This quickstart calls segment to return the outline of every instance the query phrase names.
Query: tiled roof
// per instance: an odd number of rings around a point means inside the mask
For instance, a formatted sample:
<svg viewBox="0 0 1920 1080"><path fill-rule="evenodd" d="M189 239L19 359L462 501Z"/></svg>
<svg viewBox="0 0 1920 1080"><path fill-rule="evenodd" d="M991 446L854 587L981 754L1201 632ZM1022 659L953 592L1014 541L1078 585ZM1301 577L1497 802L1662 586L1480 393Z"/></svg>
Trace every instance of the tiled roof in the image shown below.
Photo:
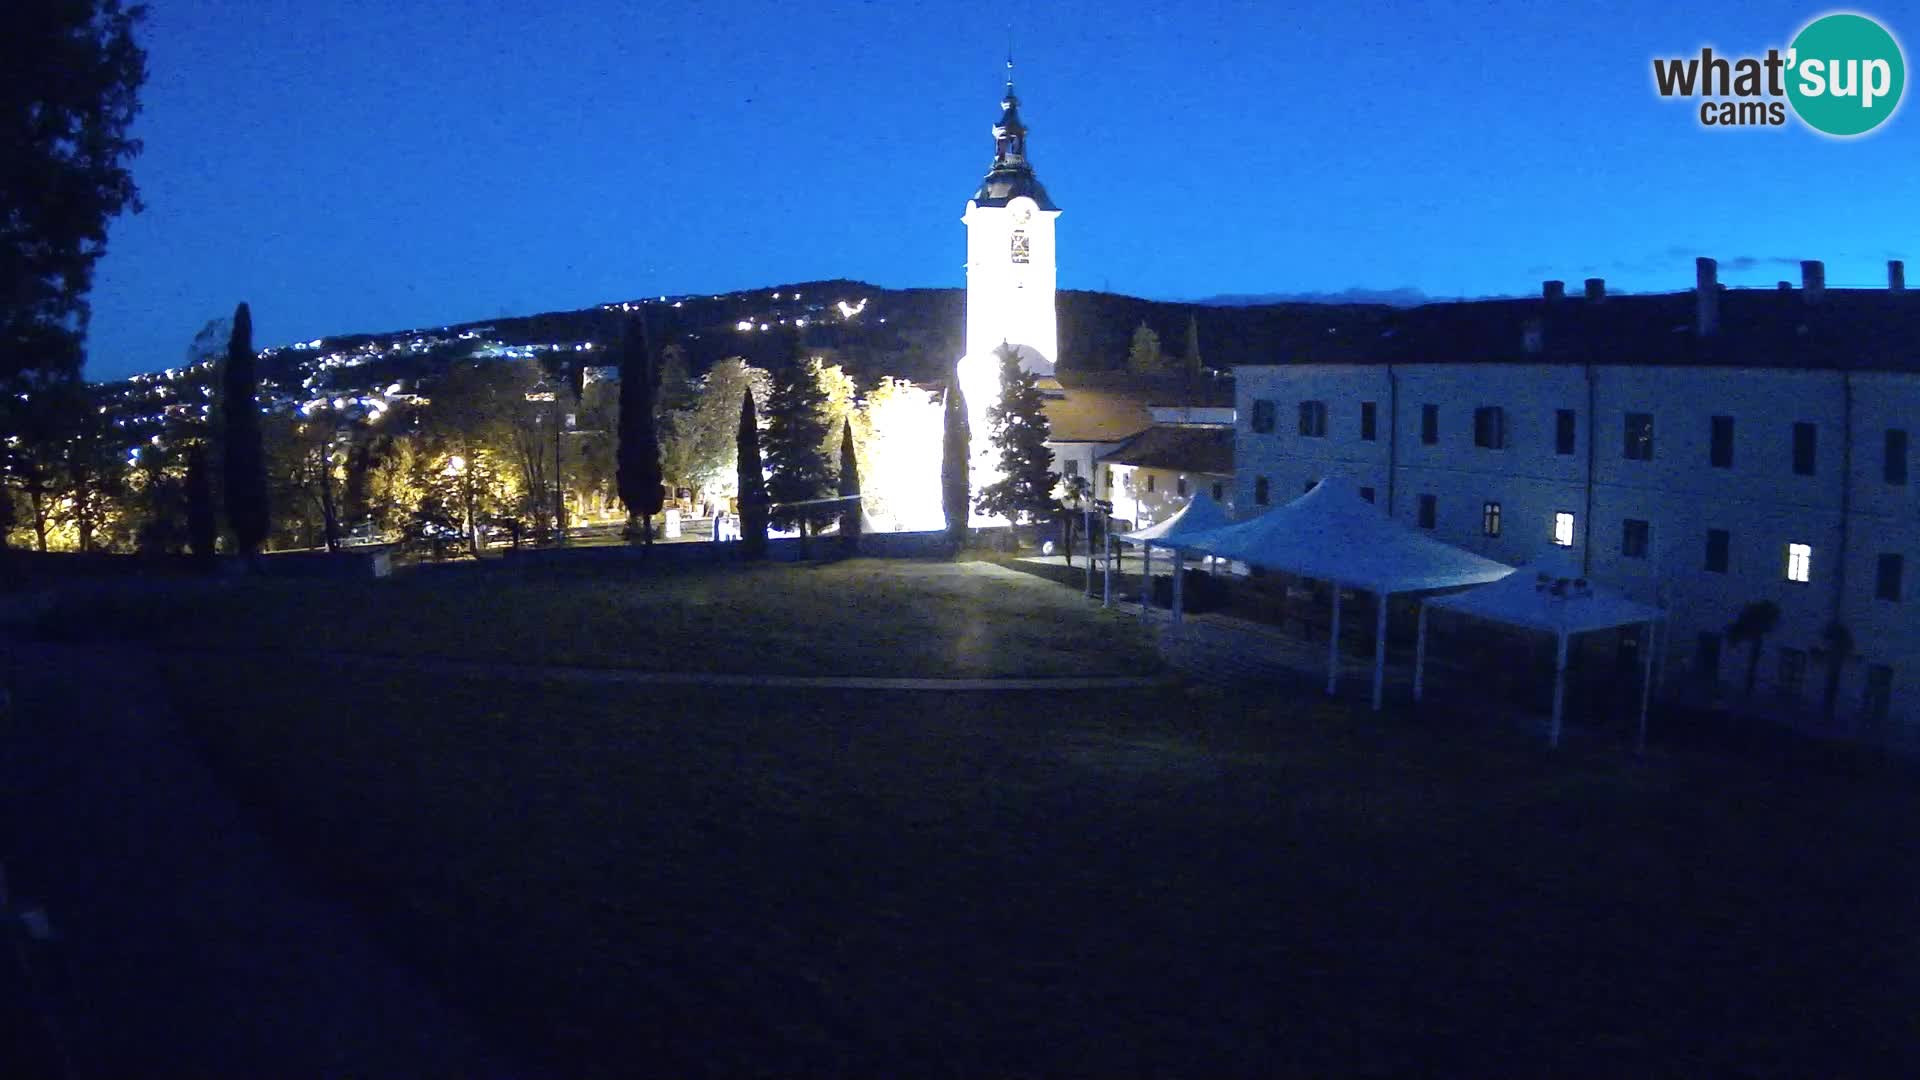
<svg viewBox="0 0 1920 1080"><path fill-rule="evenodd" d="M1229 475L1233 472L1234 429L1222 426L1179 426L1157 425L1140 432L1114 451L1101 457L1102 462L1158 468L1190 473Z"/></svg>

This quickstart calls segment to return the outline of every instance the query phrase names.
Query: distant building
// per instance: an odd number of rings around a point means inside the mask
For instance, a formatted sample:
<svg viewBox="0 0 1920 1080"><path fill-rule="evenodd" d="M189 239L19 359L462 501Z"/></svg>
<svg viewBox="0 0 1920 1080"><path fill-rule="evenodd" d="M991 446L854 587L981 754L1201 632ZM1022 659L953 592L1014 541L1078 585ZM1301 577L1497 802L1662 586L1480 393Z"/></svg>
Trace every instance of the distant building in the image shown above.
<svg viewBox="0 0 1920 1080"><path fill-rule="evenodd" d="M1920 497L1914 476L1912 440L1920 421L1920 299L1906 292L1901 264L1891 264L1888 290L1826 290L1820 263L1805 263L1800 289L1726 291L1712 260L1701 259L1693 293L1611 297L1596 279L1579 299L1548 281L1540 299L1437 304L1401 312L1374 340L1237 368L1236 495L1241 517L1290 500L1325 475L1346 478L1393 516L1450 542L1515 565L1554 545L1573 550L1588 576L1671 612L1662 653L1669 693L1737 695L1744 682L1748 651L1724 637L1743 605L1765 599L1780 606L1781 624L1765 641L1757 683L1768 707L1813 723L1822 711L1828 661L1825 629L1836 621L1851 633L1853 648L1841 658L1836 724L1842 731L1920 735Z"/></svg>

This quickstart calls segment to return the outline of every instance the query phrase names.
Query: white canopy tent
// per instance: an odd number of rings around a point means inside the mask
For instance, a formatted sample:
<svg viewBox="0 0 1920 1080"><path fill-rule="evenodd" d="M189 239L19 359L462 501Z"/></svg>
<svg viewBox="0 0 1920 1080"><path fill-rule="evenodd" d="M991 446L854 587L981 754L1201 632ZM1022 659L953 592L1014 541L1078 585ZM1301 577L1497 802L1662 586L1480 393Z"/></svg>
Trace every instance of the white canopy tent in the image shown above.
<svg viewBox="0 0 1920 1080"><path fill-rule="evenodd" d="M1379 710L1383 695L1387 598L1394 593L1426 591L1487 583L1509 576L1514 568L1439 541L1388 517L1346 481L1328 477L1300 497L1248 521L1159 541L1164 546L1237 560L1251 565L1327 581L1334 587L1327 692L1332 695L1337 688L1341 589L1350 586L1374 593L1377 598L1372 706ZM1175 625L1178 621L1180 593L1174 592Z"/></svg>
<svg viewBox="0 0 1920 1080"><path fill-rule="evenodd" d="M1156 546L1171 547L1174 551L1174 626L1179 626L1179 600L1185 561L1177 545L1182 538L1230 524L1231 520L1224 508L1203 492L1195 492L1185 507L1165 520L1143 529L1120 535L1117 539L1142 546L1143 564L1142 619L1146 618L1150 608L1152 548ZM1112 558L1106 560L1105 596L1110 605L1111 599Z"/></svg>
<svg viewBox="0 0 1920 1080"><path fill-rule="evenodd" d="M1422 696L1428 608L1438 608L1489 621L1552 633L1557 639L1550 745L1557 746L1560 741L1569 638L1576 634L1642 624L1648 627L1643 646L1643 677L1638 730L1638 745L1644 750L1654 652L1654 626L1665 618L1664 612L1586 582L1569 558L1549 556L1533 561L1506 578L1487 586L1425 601L1420 611L1415 673L1415 698Z"/></svg>

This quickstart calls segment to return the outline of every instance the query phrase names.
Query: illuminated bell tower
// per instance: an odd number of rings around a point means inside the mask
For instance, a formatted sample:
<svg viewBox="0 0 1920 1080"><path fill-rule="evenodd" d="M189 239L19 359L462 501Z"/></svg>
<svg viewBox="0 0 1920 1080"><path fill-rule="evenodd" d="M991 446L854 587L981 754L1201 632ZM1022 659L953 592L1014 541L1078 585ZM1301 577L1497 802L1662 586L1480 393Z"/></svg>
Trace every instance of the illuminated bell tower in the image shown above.
<svg viewBox="0 0 1920 1080"><path fill-rule="evenodd" d="M990 170L966 206L963 221L967 230L967 285L965 355L960 362L960 379L974 417L998 399L998 362L995 352L1003 343L1018 349L1023 369L1040 376L1052 376L1057 357L1055 220L1060 212L1034 174L1027 152L1027 129L1019 116L1010 56L1001 117L994 126L995 156Z"/></svg>

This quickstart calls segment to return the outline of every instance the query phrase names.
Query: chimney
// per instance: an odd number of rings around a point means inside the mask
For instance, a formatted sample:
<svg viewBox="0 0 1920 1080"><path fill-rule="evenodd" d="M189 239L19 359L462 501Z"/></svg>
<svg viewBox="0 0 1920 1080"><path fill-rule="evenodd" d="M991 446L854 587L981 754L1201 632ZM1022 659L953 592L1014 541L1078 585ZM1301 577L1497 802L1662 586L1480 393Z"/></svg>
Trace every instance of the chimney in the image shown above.
<svg viewBox="0 0 1920 1080"><path fill-rule="evenodd" d="M1545 300L1550 303L1556 303L1564 299L1565 291L1564 281L1558 280L1548 280L1543 283L1543 295Z"/></svg>
<svg viewBox="0 0 1920 1080"><path fill-rule="evenodd" d="M1605 283L1603 278L1589 278L1584 281L1585 291L1585 296L1588 301L1599 301L1605 298Z"/></svg>
<svg viewBox="0 0 1920 1080"><path fill-rule="evenodd" d="M1717 262L1710 257L1698 257L1696 263L1696 336L1707 337L1717 333L1719 318L1719 287L1717 281Z"/></svg>
<svg viewBox="0 0 1920 1080"><path fill-rule="evenodd" d="M1892 292L1905 292L1904 265L1902 260L1890 260L1887 265L1888 273L1888 289Z"/></svg>
<svg viewBox="0 0 1920 1080"><path fill-rule="evenodd" d="M1824 264L1817 260L1807 260L1801 262L1803 299L1810 303L1818 301L1822 297L1825 287Z"/></svg>
<svg viewBox="0 0 1920 1080"><path fill-rule="evenodd" d="M1782 293L1789 293L1793 291L1792 282L1783 280L1778 282L1778 291Z"/></svg>

